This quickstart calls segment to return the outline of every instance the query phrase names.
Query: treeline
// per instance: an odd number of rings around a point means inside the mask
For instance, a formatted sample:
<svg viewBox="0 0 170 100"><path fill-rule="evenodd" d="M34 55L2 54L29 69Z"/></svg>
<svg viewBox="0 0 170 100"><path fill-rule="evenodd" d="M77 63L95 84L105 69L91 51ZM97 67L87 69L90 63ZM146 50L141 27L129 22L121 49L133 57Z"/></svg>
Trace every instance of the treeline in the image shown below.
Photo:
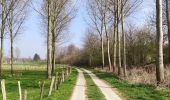
<svg viewBox="0 0 170 100"><path fill-rule="evenodd" d="M156 39L155 32L154 32L150 29L146 27L139 28L133 27L132 29L132 26L128 28L130 29L124 32L128 34L126 34L126 55L128 59L127 60L127 66L128 68L133 67L135 67L152 63L156 62L155 61L156 56L155 55L156 51L155 44ZM79 48L75 46L72 44L58 51L57 60L56 58L57 63L68 63L73 65L84 66L98 66L98 67L102 66L102 61L100 39L96 33L91 30L87 30L86 32L86 36L84 37L83 44L84 42L83 48ZM105 37L104 40L104 49L105 61L105 65L108 66L109 64L107 56L107 42ZM111 61L113 62L114 49L113 44L114 44L112 39L111 41L110 50ZM165 43L164 48L165 49L164 56L164 61L168 62L168 56L167 43ZM121 55L121 61L123 61L123 55ZM121 48L121 52L123 50L122 46Z"/></svg>

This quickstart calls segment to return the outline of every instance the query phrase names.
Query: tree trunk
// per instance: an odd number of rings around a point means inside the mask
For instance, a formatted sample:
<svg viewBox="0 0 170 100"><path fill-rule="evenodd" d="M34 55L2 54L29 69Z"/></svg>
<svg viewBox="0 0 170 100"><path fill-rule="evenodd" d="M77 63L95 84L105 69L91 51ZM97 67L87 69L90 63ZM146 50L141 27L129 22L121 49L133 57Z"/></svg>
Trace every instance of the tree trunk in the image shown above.
<svg viewBox="0 0 170 100"><path fill-rule="evenodd" d="M108 55L109 67L110 72L112 67L111 61L110 54L110 45L109 36L107 39L107 45Z"/></svg>
<svg viewBox="0 0 170 100"><path fill-rule="evenodd" d="M52 0L47 0L48 6L48 30L47 43L47 72L48 78L51 78L51 71L52 63L51 65L52 61L51 63L52 59L51 61L52 55L52 46L50 45L52 45L51 41L52 43L51 39L52 41L51 28L51 8L50 10L51 6L51 2L50 1Z"/></svg>
<svg viewBox="0 0 170 100"><path fill-rule="evenodd" d="M14 73L13 66L13 56L14 58L13 53L13 37L12 28L11 26L10 32L10 36L11 48L11 52L10 50L11 54L11 61L10 59L11 65L11 75L15 74Z"/></svg>
<svg viewBox="0 0 170 100"><path fill-rule="evenodd" d="M54 15L56 8L55 10L55 5L56 5L54 1L53 0L51 7L52 8L50 12L51 12L51 16L52 24L51 22L52 26L51 24L52 30L51 29L52 33L52 75L56 74L55 73L55 60L56 56L55 58L56 52L56 24L55 13Z"/></svg>
<svg viewBox="0 0 170 100"><path fill-rule="evenodd" d="M163 83L164 77L164 71L163 56L163 37L162 22L162 0L156 0L156 22L157 36L157 52L156 67L156 72L157 84L161 83L162 81Z"/></svg>
<svg viewBox="0 0 170 100"><path fill-rule="evenodd" d="M89 58L89 66L92 67L92 55L90 53Z"/></svg>
<svg viewBox="0 0 170 100"><path fill-rule="evenodd" d="M15 74L14 73L13 66L13 57L14 59L13 50L13 44L14 40L13 31L13 6L12 8L9 15L10 16L9 21L9 25L10 37L11 48L10 46L11 49L10 51L11 53L10 57L11 56L10 58L11 70L11 75Z"/></svg>
<svg viewBox="0 0 170 100"><path fill-rule="evenodd" d="M2 71L3 59L3 53L4 41L4 36L3 35L5 34L2 34L4 31L1 31L1 46L0 57L0 76L2 76Z"/></svg>
<svg viewBox="0 0 170 100"><path fill-rule="evenodd" d="M55 37L55 33L53 33L53 41L52 46L53 50L52 51L52 73L54 76L55 72L55 60L56 56L55 58L56 53L55 50L56 52L56 47L55 42L56 44Z"/></svg>
<svg viewBox="0 0 170 100"><path fill-rule="evenodd" d="M115 3L114 6L115 4L114 9L115 10L114 14L115 18L114 16L114 40L113 49L114 47L113 54L113 73L115 71L116 65L116 61L117 57L116 59L117 54L116 56L117 52L117 26L116 28L117 23L117 19L116 16L117 18L116 7L116 0L114 0Z"/></svg>
<svg viewBox="0 0 170 100"><path fill-rule="evenodd" d="M118 11L120 11L119 6L120 8L120 4L119 0L117 0L117 34L118 48L118 75L121 75L122 74L121 67L121 49L120 36L121 36L119 32L119 21L120 15L119 17L120 12Z"/></svg>
<svg viewBox="0 0 170 100"><path fill-rule="evenodd" d="M169 48L169 64L170 62L170 26L169 13L169 0L166 0L166 14L167 22L168 32L168 36Z"/></svg>
<svg viewBox="0 0 170 100"><path fill-rule="evenodd" d="M2 14L1 28L1 45L0 58L0 77L2 75L2 71L3 59L3 55L4 51L3 53L4 45L4 38L5 24L5 2L4 4L5 0L2 0L2 12L1 16Z"/></svg>
<svg viewBox="0 0 170 100"><path fill-rule="evenodd" d="M116 59L117 55L116 56L117 52L117 32L116 23L114 26L114 43L113 47L114 45L113 58L113 73L115 71L116 65L116 61L117 57Z"/></svg>
<svg viewBox="0 0 170 100"><path fill-rule="evenodd" d="M122 29L123 41L123 73L125 78L127 76L126 65L126 41L124 29L124 18L123 5L123 1L121 0L121 10L122 8L121 14L122 12L121 17L122 15L121 20L122 24L120 25L122 25Z"/></svg>
<svg viewBox="0 0 170 100"><path fill-rule="evenodd" d="M103 34L101 37L101 43L102 55L102 69L104 69L105 63L105 59L104 56L105 58L104 53L104 47L103 38Z"/></svg>

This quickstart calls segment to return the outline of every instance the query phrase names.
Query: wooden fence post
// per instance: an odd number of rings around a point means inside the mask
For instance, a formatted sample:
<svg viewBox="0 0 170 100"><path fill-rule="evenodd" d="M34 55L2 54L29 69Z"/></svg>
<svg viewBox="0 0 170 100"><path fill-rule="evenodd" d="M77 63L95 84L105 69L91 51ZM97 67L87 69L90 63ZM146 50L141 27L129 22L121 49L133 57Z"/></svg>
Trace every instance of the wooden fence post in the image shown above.
<svg viewBox="0 0 170 100"><path fill-rule="evenodd" d="M66 70L66 75L68 76L69 75L68 68L69 70L68 66Z"/></svg>
<svg viewBox="0 0 170 100"><path fill-rule="evenodd" d="M57 90L57 85L58 81L57 83L58 77L58 72L56 72L55 81L55 90Z"/></svg>
<svg viewBox="0 0 170 100"><path fill-rule="evenodd" d="M5 79L1 80L1 84L2 94L2 100L7 100L6 93L5 84L5 80L3 80Z"/></svg>
<svg viewBox="0 0 170 100"><path fill-rule="evenodd" d="M27 100L27 90L25 89L24 91L23 100Z"/></svg>
<svg viewBox="0 0 170 100"><path fill-rule="evenodd" d="M70 66L69 65L69 73L70 75L72 70Z"/></svg>
<svg viewBox="0 0 170 100"><path fill-rule="evenodd" d="M22 94L20 81L18 81L18 85L19 95L19 100L22 100Z"/></svg>
<svg viewBox="0 0 170 100"><path fill-rule="evenodd" d="M62 71L62 81L63 83L65 79L64 78L64 71Z"/></svg>
<svg viewBox="0 0 170 100"><path fill-rule="evenodd" d="M38 84L41 89L41 82L39 80Z"/></svg>
<svg viewBox="0 0 170 100"><path fill-rule="evenodd" d="M41 85L41 90L39 100L42 100L43 96L44 90L45 81L43 81L43 83Z"/></svg>
<svg viewBox="0 0 170 100"><path fill-rule="evenodd" d="M50 88L48 96L50 96L52 92L55 79L55 77L53 75L52 78Z"/></svg>
<svg viewBox="0 0 170 100"><path fill-rule="evenodd" d="M57 88L58 90L60 83L61 85L61 73L58 73L58 77Z"/></svg>

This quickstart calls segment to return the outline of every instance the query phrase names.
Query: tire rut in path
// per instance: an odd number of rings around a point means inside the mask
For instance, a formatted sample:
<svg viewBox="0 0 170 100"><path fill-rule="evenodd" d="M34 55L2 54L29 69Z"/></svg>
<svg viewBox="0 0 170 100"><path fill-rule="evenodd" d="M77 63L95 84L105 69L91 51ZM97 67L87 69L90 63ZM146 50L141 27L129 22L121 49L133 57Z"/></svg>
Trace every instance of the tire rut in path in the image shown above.
<svg viewBox="0 0 170 100"><path fill-rule="evenodd" d="M94 82L99 88L103 94L104 94L106 99L109 100L123 100L113 91L112 87L107 84L100 79L94 74L90 71L89 70L85 70L84 68L84 71L88 73L91 77Z"/></svg>
<svg viewBox="0 0 170 100"><path fill-rule="evenodd" d="M78 69L77 68L78 74L79 72L78 77L75 88L74 89L71 99L72 100L86 100L86 97L85 90L86 89L85 82L86 84L85 79L83 73L83 71L82 71Z"/></svg>

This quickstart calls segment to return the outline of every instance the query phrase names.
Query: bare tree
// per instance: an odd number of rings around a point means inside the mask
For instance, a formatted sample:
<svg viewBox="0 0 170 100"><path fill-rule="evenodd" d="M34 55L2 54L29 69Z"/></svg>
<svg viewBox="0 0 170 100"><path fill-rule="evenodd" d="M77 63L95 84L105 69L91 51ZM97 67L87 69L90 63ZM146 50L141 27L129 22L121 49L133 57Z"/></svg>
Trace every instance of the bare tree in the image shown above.
<svg viewBox="0 0 170 100"><path fill-rule="evenodd" d="M5 30L6 28L7 18L9 15L9 11L10 13L11 8L13 5L12 1L11 0L7 1L5 0L1 0L0 2L0 6L1 12L0 13L1 19L0 32L1 30L0 36L1 34L0 38L1 40L1 44L0 59L0 77L2 74L2 68L3 62L4 48L4 37L6 33Z"/></svg>
<svg viewBox="0 0 170 100"><path fill-rule="evenodd" d="M121 67L122 69L121 64L121 34L119 30L120 20L121 16L120 18L121 14L121 11L120 13L121 9L121 7L120 3L121 5L120 0L117 0L116 5L117 3L117 36L118 50L118 75L121 75L122 74Z"/></svg>
<svg viewBox="0 0 170 100"><path fill-rule="evenodd" d="M157 50L156 65L156 74L157 82L158 84L164 80L164 71L163 56L163 37L162 22L162 0L156 0L156 23L157 37Z"/></svg>
<svg viewBox="0 0 170 100"><path fill-rule="evenodd" d="M126 41L124 29L124 14L123 3L124 5L123 1L125 0L121 0L121 21L122 29L123 43L123 73L125 78L127 76L126 67Z"/></svg>
<svg viewBox="0 0 170 100"><path fill-rule="evenodd" d="M107 50L108 58L109 66L109 70L113 69L112 68L111 58L110 51L110 39L112 30L111 32L112 24L112 22L113 20L108 9L108 5L110 5L107 3L110 3L106 0L104 1L103 2L103 7L104 5L103 10L103 17L104 15L103 19L104 23L104 28L106 36L107 44Z"/></svg>
<svg viewBox="0 0 170 100"><path fill-rule="evenodd" d="M64 33L68 28L68 26L71 21L74 17L76 15L74 15L76 10L74 6L72 5L70 0L57 0L59 1L53 0L52 3L53 1L52 5L52 9L51 9L53 13L52 14L52 74L56 73L54 72L55 70L55 64L56 56L55 58L56 52L56 43L59 42L62 37Z"/></svg>
<svg viewBox="0 0 170 100"><path fill-rule="evenodd" d="M71 0L45 0L44 3L42 10L44 12L41 12L37 10L34 8L43 18L44 23L47 28L47 35L45 35L47 38L47 73L48 78L51 78L51 75L55 73L54 71L55 71L56 49L57 44L58 42L63 40L60 40L65 36L62 34L66 33L66 31L68 28L68 26L71 21L74 17L74 12L77 10L73 9L76 7L73 5Z"/></svg>
<svg viewBox="0 0 170 100"><path fill-rule="evenodd" d="M88 0L88 13L90 17L90 19L92 22L92 27L94 27L99 35L100 36L101 44L101 48L102 62L102 67L103 69L105 65L105 61L104 48L104 38L103 34L104 36L103 30L104 32L104 20L103 11L103 7L102 3L103 5L103 0Z"/></svg>
<svg viewBox="0 0 170 100"><path fill-rule="evenodd" d="M11 51L10 55L11 53L11 74L13 74L13 62L14 58L13 49L14 48L13 45L15 39L20 33L20 31L22 27L26 17L26 6L28 2L28 0L27 1L21 0L12 0L12 5L11 9L9 13L9 15L7 19L8 24L8 28L10 35Z"/></svg>

